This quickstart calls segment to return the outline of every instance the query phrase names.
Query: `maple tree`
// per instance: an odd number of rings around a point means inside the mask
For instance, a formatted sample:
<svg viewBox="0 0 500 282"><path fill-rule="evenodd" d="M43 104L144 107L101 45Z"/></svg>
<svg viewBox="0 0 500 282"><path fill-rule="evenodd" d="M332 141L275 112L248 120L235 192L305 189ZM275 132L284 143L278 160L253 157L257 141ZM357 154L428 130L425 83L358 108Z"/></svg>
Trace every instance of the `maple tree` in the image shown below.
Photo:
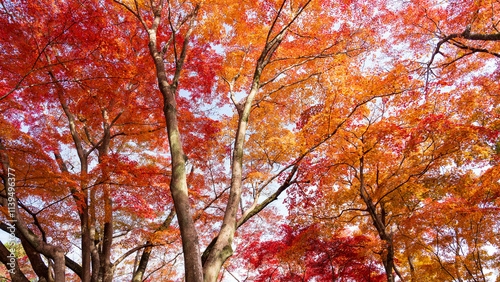
<svg viewBox="0 0 500 282"><path fill-rule="evenodd" d="M243 250L244 254L240 260L242 264L247 264L249 269L257 269L255 277L246 277L256 281L308 281L315 280L328 281L385 281L385 277L380 273L376 262L371 255L369 246L371 242L369 237L361 235L351 236L345 236L340 232L332 230L325 225L321 226L317 224L312 226L293 228L287 225L282 225L279 232L279 237L272 241L254 242L246 247L252 251Z"/></svg>
<svg viewBox="0 0 500 282"><path fill-rule="evenodd" d="M26 281L35 275L40 281L110 281L126 277L133 281L179 280L194 281L217 281L229 273L254 272L247 277L257 280L282 280L389 281L428 278L445 280L488 279L488 270L495 267L494 257L484 246L498 248L498 176L497 159L498 111L496 70L490 62L497 56L496 4L469 1L464 5L458 2L415 1L394 6L383 1L163 1L114 0L110 1L1 1L0 62L0 144L2 167L2 229L7 232L12 221L26 257L17 259L12 281ZM271 205L286 195L287 216L284 220ZM9 209L11 185L15 188L15 212ZM0 257L5 265L9 251L2 242ZM264 226L282 224L279 233L266 230ZM402 54L400 46L412 45Z"/></svg>
<svg viewBox="0 0 500 282"><path fill-rule="evenodd" d="M458 146L465 147L465 140L476 140L480 144L482 137L478 139L473 134L478 132L473 129L471 133L461 125L451 123L442 117L433 115L424 119L416 118L417 125L408 125L408 119L400 121L384 116L390 109L386 103L375 107L375 113L367 116L365 123L357 124L351 128L345 128L345 133L337 144L328 148L311 173L317 175L324 175L313 184L323 188L306 197L315 197L332 198L333 203L327 201L323 204L314 206L312 214L327 220L356 221L361 229L368 233L373 228L381 241L380 249L376 251L380 256L386 271L388 281L395 281L394 272L403 280L403 275L397 268L395 263L402 243L414 244L416 234L420 234L425 238L428 234L413 231L400 233L403 225L413 230L416 221L429 221L429 214L424 215L420 210L430 209L430 213L443 213L431 208L435 203L426 202L431 198L440 203L444 198L447 203L453 189L439 191L436 178L444 177L440 171L443 167L450 166L459 151ZM299 195L294 195L294 203L308 202ZM414 256L415 248L404 251L410 256ZM488 214L489 208L483 208L484 215ZM443 221L436 225L444 228ZM303 211L298 216L310 214ZM429 187L429 182L438 187ZM305 204L306 211L312 209ZM408 242L403 237L410 236ZM461 134L463 139L457 139ZM495 213L494 207L491 212Z"/></svg>
<svg viewBox="0 0 500 282"><path fill-rule="evenodd" d="M186 281L215 281L223 264L233 251L231 246L236 229L265 206L269 200L257 206L258 197L254 198L254 204L244 212L241 219L237 221L237 215L243 190L242 184L243 174L243 149L250 113L254 107L270 100L275 103L279 100L278 90L302 84L306 84L311 77L321 75L318 69L300 75L301 79L292 78L291 74L308 65L316 65L318 60L339 57L345 53L354 55L366 43L361 40L358 44L356 38L364 32L346 26L342 29L320 34L325 37L338 36L345 32L351 36L348 43L355 46L339 44L338 40L324 40L307 50L300 48L305 54L294 56L289 55L298 46L298 41L304 37L308 43L306 33L311 32L318 36L317 27L311 24L311 30L302 27L300 31L294 32L293 27L303 13L310 17L326 8L321 3L315 8L307 8L311 1L303 3L257 3L257 7L245 6L247 14L261 5L275 5L276 16L261 15L265 18L257 20L270 23L269 30L263 30L257 25L255 31L250 31L250 26L245 21L245 32L254 32L256 36L255 42L244 41L242 46L238 24L232 27L237 35L225 44L229 50L236 48L245 50L240 68L235 71L223 74L222 78L228 86L230 98L236 109L237 119L231 163L231 183L221 228L216 237L208 246L201 258L200 254L197 231L192 220L192 212L188 200L184 152L181 142L177 118L176 94L184 61L188 55L189 41L203 38L191 39L194 28L194 22L202 11L198 3L191 6L160 1L156 3L140 3L136 1L131 4L115 1L133 15L144 28L149 37L148 44L149 52L154 61L159 86L164 102L163 109L167 126L173 173L170 186L179 222L185 259ZM312 145L311 149L301 154L293 164L289 165L265 182L264 187L288 168L293 168L279 191L289 186L301 159L317 145ZM165 43L158 43L161 23L170 29ZM239 102L236 97L236 91L243 86L249 87L248 94ZM167 71L164 58L167 54L174 57L169 61L174 62L171 73ZM245 68L247 57L255 56L254 70ZM239 79L246 71L249 78L238 85ZM182 11L190 11L177 16L173 7L177 7ZM294 40L287 45L284 41L287 36L294 36ZM167 4L167 19L162 19L162 12ZM335 60L325 60L330 68L336 64ZM177 37L181 34L183 41L176 46ZM261 45L261 49L250 48L252 44ZM291 81L283 83L280 75ZM321 25L328 24L326 17ZM283 56L278 50L285 49ZM269 72L264 72L265 68L270 68ZM171 19L179 18L177 23ZM260 88L266 89L258 94ZM183 34L182 26L186 26ZM270 200L277 197L273 195Z"/></svg>
<svg viewBox="0 0 500 282"><path fill-rule="evenodd" d="M415 96L399 105L397 100L375 104L362 122L351 128L344 128L347 132L341 143L334 144L316 163L321 173L314 169L312 175L324 175L326 184L320 182L315 185L335 190L331 211L324 204L313 208L315 214L326 220L336 220L347 217L349 222L368 215L382 242L380 253L389 281L395 281L393 270L402 279L433 278L439 280L488 279L488 265L498 245L489 235L482 237L474 232L483 220L492 220L488 234L493 234L498 227L495 221L498 214L497 197L496 188L494 168L488 169L481 178L477 176L477 169L496 165L496 157L492 149L496 146L498 113L496 95L490 95L496 84L488 81L497 70L488 69L488 60L464 59L477 53L487 53L494 56L495 45L489 43L493 39L475 34L445 31L449 27L457 28L454 21L466 22L468 14L480 23L478 14L487 10L487 14L494 11L493 4L487 3L465 5L461 2L439 3L428 1L414 1L401 9L396 26L405 32L394 38L405 44L411 41L414 52L409 60L421 59L422 50L428 47L429 39L438 39L425 59L422 68L416 68L415 74L424 73L422 85L425 96ZM442 182L454 181L451 175L464 173L469 176L468 188L462 185L452 188ZM483 198L481 204L470 200L471 195L464 191L476 186ZM459 48L459 53L444 54L446 43ZM396 258L402 265L408 273L401 273L395 265ZM329 193L321 190L307 196L314 198ZM470 224L466 226L448 228L449 224L458 222ZM338 187L348 187L359 193L348 192ZM437 59L441 54L446 58L436 66ZM434 217L440 218L439 223L430 223ZM455 213L465 216L458 221ZM307 200L301 197L295 203ZM494 249L487 251L486 244ZM477 9L472 14L468 8ZM396 45L395 52L402 51ZM404 256L398 260L398 252ZM403 230L402 225L412 230ZM336 197L347 197L339 201Z"/></svg>
<svg viewBox="0 0 500 282"><path fill-rule="evenodd" d="M462 153L453 160L460 167L441 176L441 181L447 181L440 190L447 194L444 199L432 202L422 212L423 218L432 214L431 219L422 224L422 231L433 235L415 240L419 243L413 246L416 263L421 263L425 269L434 271L434 276L444 280L472 281L492 279L488 269L494 269L495 265L487 267L498 251L498 243L488 235L497 232L498 201L497 184L497 153L498 108L497 83L498 69L496 61L498 57L498 3L482 1L447 1L443 3L432 1L417 1L404 8L413 9L411 17L401 18L400 27L405 26L405 31L419 36L405 36L401 34L400 38L410 42L415 51L424 49L428 51L423 69L426 74L427 87L431 89L445 86L445 92L453 102L442 103L448 116L457 121L462 125L469 125L476 130L483 130L482 134L492 137L481 145L475 144L470 147L459 146ZM423 249L427 256L419 262L418 256ZM477 235L477 228L481 228L484 236ZM406 236L417 237L412 234L405 232ZM464 169L474 167L471 172ZM488 226L482 226L486 221Z"/></svg>
<svg viewBox="0 0 500 282"><path fill-rule="evenodd" d="M13 100L7 100L5 109L11 119L3 128L3 149L8 151L2 159L6 172L12 160L21 160L12 166L18 174L17 185L31 187L22 192L30 204L22 205L23 210L35 223L35 229L28 225L16 226L33 268L40 279L63 281L65 276L65 264L83 280L87 281L101 279L110 282L115 265L111 263L111 246L113 233L125 228L113 228L111 183L125 187L146 186L147 182L141 180L141 175L154 174L156 169L151 169L146 165L134 165L133 161L119 154L120 149L134 138L114 143L117 137L160 129L153 116L140 101L133 99L115 99L113 95L118 88L131 97L140 85L138 76L131 72L120 72L112 62L113 57L103 58L104 51L108 48L119 48L118 42L102 41L105 14L89 5L82 9L77 9L78 3L46 7L38 3L26 3L13 11L10 4L5 4L5 24L17 27L10 30L24 40L11 42L13 50L25 51L24 56L30 56L31 60L10 73L14 81L27 83L30 90L24 92L29 103L19 103ZM147 216L152 212L140 207L132 213L130 203L145 198L124 189L114 189L114 197L121 200L114 205L127 206L120 221L127 221L127 217ZM81 265L64 256L73 233L81 238ZM58 209L77 212L78 218L58 216L61 220L45 225ZM80 168L75 169L73 160L64 159L62 151L74 148ZM35 10L46 17L35 25L26 17ZM56 247L48 242L47 236L68 237ZM6 54L3 67L8 68L7 62L17 60L18 52ZM79 33L77 28L85 28L95 25L93 32ZM24 111L32 113L28 120L20 119L18 115ZM54 264L48 266L43 261L42 256L54 259ZM161 199L162 195L158 194L155 201L159 204L169 202ZM149 118L137 114L147 110ZM49 181L33 182L38 177ZM18 111L9 113L9 105ZM28 134L22 131L22 126L28 127ZM138 130L137 123L146 125ZM6 39L14 34L5 33ZM74 230L79 222L80 231ZM52 267L54 271L54 277L50 277ZM82 13L78 14L72 13L75 9ZM73 205L66 199L73 199ZM40 46L36 50L30 46ZM129 111L133 106L136 112ZM17 222L25 221L18 217ZM114 74L110 79L108 73Z"/></svg>

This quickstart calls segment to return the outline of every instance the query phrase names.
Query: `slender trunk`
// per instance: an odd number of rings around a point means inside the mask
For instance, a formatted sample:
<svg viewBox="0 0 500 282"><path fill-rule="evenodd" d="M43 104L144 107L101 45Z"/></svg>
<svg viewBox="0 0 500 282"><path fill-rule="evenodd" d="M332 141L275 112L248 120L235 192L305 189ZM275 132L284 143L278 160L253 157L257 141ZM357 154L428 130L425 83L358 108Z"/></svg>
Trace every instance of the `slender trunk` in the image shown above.
<svg viewBox="0 0 500 282"><path fill-rule="evenodd" d="M154 10L154 19L151 28L147 30L149 37L149 41L148 45L150 54L154 61L159 88L163 98L163 110L166 122L171 158L172 173L170 184L170 189L178 219L182 241L184 257L185 275L186 282L199 282L203 281L203 274L198 236L192 215L187 186L186 171L186 156L184 153L178 124L177 113L177 106L175 97L177 89L179 77L183 66L190 35L192 31L194 19L200 6L197 6L194 10L189 29L186 33L180 56L176 60L176 68L174 78L170 85L168 81L163 60L163 53L157 50L157 32L161 17L161 11L163 8L163 0Z"/></svg>
<svg viewBox="0 0 500 282"><path fill-rule="evenodd" d="M103 246L102 259L101 261L102 265L103 281L106 282L111 282L113 277L112 265L111 260L111 250L113 230L112 224L112 218L110 218L109 221L104 224L104 231ZM109 207L111 207L111 204L109 204Z"/></svg>
<svg viewBox="0 0 500 282"><path fill-rule="evenodd" d="M231 98L235 104L237 110L239 115L239 120L235 138L234 152L232 158L232 169L231 188L221 229L214 243L209 246L210 249L203 266L204 278L204 282L216 282L221 268L223 264L233 253L232 244L235 232L238 226L238 223L236 218L241 198L242 188L242 178L245 137L250 116L251 109L256 95L260 87L260 79L264 69L271 59L274 53L281 43L287 31L288 26L279 32L276 36L271 39L268 37L266 43L256 64L250 91L243 104L236 103L234 95L231 89ZM298 16L303 9L296 13L295 19ZM269 31L269 36L273 30L274 24ZM279 12L275 19L276 21L279 16ZM234 83L237 77L231 82ZM232 83L230 87L232 90Z"/></svg>
<svg viewBox="0 0 500 282"><path fill-rule="evenodd" d="M152 247L146 247L143 252L137 269L135 272L133 277L131 281L134 282L142 282L150 256L150 255L152 251Z"/></svg>
<svg viewBox="0 0 500 282"><path fill-rule="evenodd" d="M132 282L142 282L150 256L153 246L149 246L144 249L144 250L141 256L137 269L134 274L132 280ZM159 227L154 231L156 232L154 233L163 231L168 229L175 215L175 211L176 210L172 209L167 217L160 227ZM151 244L151 241L147 241L146 244L147 245Z"/></svg>
<svg viewBox="0 0 500 282"><path fill-rule="evenodd" d="M81 241L82 263L82 282L91 282L91 236L90 227L89 206L89 202L88 195L86 177L87 179L87 168L86 158L83 162L81 159L81 177L82 179L80 187L81 187L81 196L82 202L79 203L80 214L81 222L81 233L82 237Z"/></svg>
<svg viewBox="0 0 500 282"><path fill-rule="evenodd" d="M234 149L232 160L232 171L231 188L221 229L215 243L211 249L204 264L204 281L217 281L220 270L223 264L233 253L232 244L237 224L236 216L238 211L241 194L243 162L243 151L245 140L245 135L250 114L251 105L258 90L258 82L260 78L260 73L254 83L243 108L238 109L240 114L240 118L236 134Z"/></svg>
<svg viewBox="0 0 500 282"><path fill-rule="evenodd" d="M82 282L91 282L91 253L90 248L91 240L90 236L89 223L88 203L86 200L83 204L84 206L82 209L82 216L81 227L82 241L81 245L82 249L82 266L83 270L82 275Z"/></svg>
<svg viewBox="0 0 500 282"><path fill-rule="evenodd" d="M99 279L100 260L100 256L99 252L97 248L97 244L99 243L100 238L96 231L96 191L95 187L92 187L89 192L90 196L90 204L89 208L90 214L90 224L89 229L90 245L87 246L90 252L92 269L91 280L93 282L97 282Z"/></svg>
<svg viewBox="0 0 500 282"><path fill-rule="evenodd" d="M47 266L46 266L39 253L34 250L33 248L19 232L18 233L20 234L17 234L21 241L21 243L25 252L29 259L30 263L32 266L32 268L38 277L40 282L47 281L49 276L48 271L49 271Z"/></svg>
<svg viewBox="0 0 500 282"><path fill-rule="evenodd" d="M186 157L183 151L178 125L176 103L173 89L167 86L161 88L165 99L164 104L164 110L167 126L172 163L172 173L170 185L173 200L179 223L181 233L184 257L185 257L185 270L187 282L199 282L203 281L203 275L198 237L192 216L187 187L185 160ZM160 81L166 82L166 78ZM161 76L159 74L159 83Z"/></svg>
<svg viewBox="0 0 500 282"><path fill-rule="evenodd" d="M90 267L91 261L91 253L90 249L91 245L89 214L89 206L87 186L87 181L86 181L88 170L88 157L87 153L84 149L83 144L76 127L76 120L74 116L70 111L68 106L64 99L64 90L62 86L50 70L48 73L51 79L55 84L58 98L62 108L68 120L70 131L80 162L80 175L81 179L80 184L80 191L73 190L72 193L79 211L79 215L81 222L81 233L82 237L81 241L82 261L82 277L81 275L82 282L91 282L91 271Z"/></svg>
<svg viewBox="0 0 500 282"><path fill-rule="evenodd" d="M385 270L387 277L387 281L389 282L393 282L395 281L394 272L394 251L393 247L392 238L383 241L386 245L385 247L385 251L382 255L382 258Z"/></svg>
<svg viewBox="0 0 500 282"><path fill-rule="evenodd" d="M407 259L409 264L410 270L410 274L411 280L409 281L414 282L418 281L415 279L417 279L415 275L415 268L413 262L413 258L409 255L408 254Z"/></svg>
<svg viewBox="0 0 500 282"><path fill-rule="evenodd" d="M109 184L105 183L103 184L104 210L104 223L102 245L102 251L100 254L100 258L102 278L102 282L111 282L113 277L113 271L111 259L111 251L113 235L113 224L112 201ZM108 155L110 142L111 138L110 125L107 109L102 111L104 122L103 126L104 130L104 134L101 145L98 149L99 155L99 162L102 163ZM104 168L103 175L103 181L105 182L109 181L109 174L106 168Z"/></svg>
<svg viewBox="0 0 500 282"><path fill-rule="evenodd" d="M367 208L367 210L378 233L380 238L383 242L384 246L381 255L382 260L386 274L387 278L387 282L395 282L394 271L394 249L393 242L392 233L387 232L386 228L385 211L382 206L382 212L378 214L377 207L373 203L373 201L366 189L364 181L364 159L363 155L360 159L359 175L360 187L360 195Z"/></svg>
<svg viewBox="0 0 500 282"><path fill-rule="evenodd" d="M62 250L55 253L53 258L54 262L54 272L55 282L64 282L65 280L65 255L63 251Z"/></svg>

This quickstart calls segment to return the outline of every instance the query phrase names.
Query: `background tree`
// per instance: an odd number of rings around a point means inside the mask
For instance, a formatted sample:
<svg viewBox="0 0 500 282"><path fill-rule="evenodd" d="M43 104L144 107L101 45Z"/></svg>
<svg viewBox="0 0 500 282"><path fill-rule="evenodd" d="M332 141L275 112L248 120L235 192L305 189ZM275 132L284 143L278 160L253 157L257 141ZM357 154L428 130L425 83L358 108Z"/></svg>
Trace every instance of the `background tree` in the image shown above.
<svg viewBox="0 0 500 282"><path fill-rule="evenodd" d="M351 3L315 3L311 1L296 3L284 1L280 3L269 2L247 3L243 7L225 3L228 12L212 14L205 8L219 3L188 4L162 1L147 3L135 1L131 3L115 1L137 19L147 33L149 52L154 62L159 88L163 98L163 107L168 133L173 172L170 187L180 225L185 261L186 281L215 281L223 264L233 251L231 246L236 229L240 224L237 218L243 187L243 149L251 110L266 102L276 103L283 93L304 88L310 81L338 64L336 60L355 55L370 45L360 36L369 36L371 31L368 24L373 19L365 19L357 9L351 13L360 18L352 19L357 25L336 16L335 10L349 11L345 7ZM233 129L234 143L231 160L231 181L227 203L223 207L224 215L221 227L216 237L208 247L200 261L198 233L192 220L192 213L188 198L184 152L177 117L176 95L180 87L184 64L191 53L191 42L201 43L214 34L212 29L208 35L202 31L198 33L195 23L213 26L215 21L226 24L230 27L217 26L218 30L225 30L229 38L224 43L223 52L227 54L229 67L221 76L229 91L229 96L236 110L236 125ZM312 144L307 152L302 152L293 164L288 166L264 181L264 187L288 169L292 169L282 187L290 186L300 160L318 144ZM258 199L254 199L255 204L243 213L242 223L257 212ZM323 21L308 26L300 25L299 21L318 18L320 15ZM245 21L234 21L243 8ZM325 28L331 24L338 24L340 28ZM254 35L249 38L241 38L244 33ZM248 93L238 100L238 93ZM361 10L369 8L360 3ZM198 98L195 92L192 98Z"/></svg>
<svg viewBox="0 0 500 282"><path fill-rule="evenodd" d="M387 275L387 281L395 281L395 276L405 279L405 273L401 272L395 261L406 262L408 257L415 258L418 252L416 248L406 249L415 244L417 231L402 232L402 226L415 227L415 218L425 216L420 220L429 221L428 214L424 215L419 212L455 197L467 203L467 197L445 185L451 174L468 173L475 176L473 168L485 165L490 159L490 147L498 132L483 127L468 124L457 118L459 109L450 111L447 97L443 92L431 93L426 97L400 83L406 91L376 100L365 107L356 122L344 125L336 136L322 146L315 157L310 159L309 172L302 177L311 181L290 195L291 217L294 222L302 222L308 219L342 226L353 226L363 232L374 233L380 238L380 245L372 250L379 254ZM323 106L310 114L303 130L309 136L313 134L322 135L321 129L326 129L325 123L333 119L332 114ZM364 91L381 94L388 90L380 86L394 85L399 80L393 80L391 84L382 83L371 89L364 82ZM403 264L406 270L415 271L415 262L409 262L412 266ZM468 237L472 234L461 230L459 238ZM488 206L496 201L490 197ZM490 213L490 209L484 209L485 216ZM421 234L425 239L427 229ZM486 249L481 247L481 252L485 253ZM475 266L473 272L480 272ZM413 280L416 274L410 274ZM447 250L446 255L452 254ZM430 275L426 272L422 276Z"/></svg>
<svg viewBox="0 0 500 282"><path fill-rule="evenodd" d="M387 281L432 277L436 279L488 279L488 269L495 266L491 250L498 247L497 237L498 198L496 65L495 4L418 1L394 6L382 1L194 1L108 1L22 2L1 1L0 62L0 90L2 174L2 230L15 215L18 237L29 261L18 259L19 271L12 279L24 281L34 273L41 281L129 279L133 281L179 279L185 274L187 281L214 281L245 274L253 279L384 279L379 271L384 265ZM17 213L9 214L7 189L9 168L16 170ZM269 267L256 263L253 251L269 262ZM271 205L286 194L287 207ZM281 232L268 230L280 224ZM372 264L379 258L379 269ZM5 262L5 248L0 257ZM354 268L345 267L350 260Z"/></svg>
<svg viewBox="0 0 500 282"><path fill-rule="evenodd" d="M34 225L18 226L19 230L31 231L35 237L31 239L19 234L34 270L40 279L62 281L64 277L64 257L60 276L51 277L53 265L42 260L44 256L54 259L52 253L39 249L35 246L52 241L65 252L70 251L72 242L80 246L82 257L81 265L66 257L66 265L84 281L110 280L113 272L124 257L116 256L116 261L111 261L112 236L132 234L139 219L162 215L163 210L153 214L154 204L169 205L170 199L159 190L151 189L158 179L158 168L144 162L152 159L145 154L137 155L137 150L148 150L141 138L163 127L155 118L155 112L143 98L133 99L146 84L138 73L133 60L123 60L121 64L115 64L119 57L104 50L113 50L133 59L137 57L133 47L120 46L121 39L134 36L125 28L121 29L103 19L117 20L116 15L96 8L97 3L88 2L84 5L72 2L56 6L47 6L42 2L31 2L16 6L11 3L3 3L5 26L12 26L2 33L4 42L12 50L3 54L2 71L6 73L4 82L11 85L15 99L10 96L2 100L5 120L3 125L4 162L10 162L16 171L18 191L22 213ZM124 36L111 42L101 35L111 32ZM113 222L113 199L119 199L114 206L120 208L119 217ZM168 161L157 156L154 161L167 165ZM36 13L39 19L35 24L29 19ZM4 175L8 170L5 164L3 170ZM19 63L17 69L11 66L15 63ZM140 164L134 158L144 159ZM125 93L120 98L115 93ZM61 210L69 211L62 215Z"/></svg>

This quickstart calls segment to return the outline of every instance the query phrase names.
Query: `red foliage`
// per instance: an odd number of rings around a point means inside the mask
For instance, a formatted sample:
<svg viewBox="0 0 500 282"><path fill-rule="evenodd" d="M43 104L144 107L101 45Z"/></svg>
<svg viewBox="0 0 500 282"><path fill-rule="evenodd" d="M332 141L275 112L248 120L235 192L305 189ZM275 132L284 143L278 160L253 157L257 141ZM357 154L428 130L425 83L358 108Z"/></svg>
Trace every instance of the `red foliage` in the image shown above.
<svg viewBox="0 0 500 282"><path fill-rule="evenodd" d="M321 234L321 226L317 225L295 228L288 225L281 225L279 232L279 238L272 240L262 240L249 245L243 252L243 256L249 263L249 268L257 270L258 274L254 277L254 281L331 281L335 279L335 281L385 281L385 276L377 266L377 262L366 255L367 245L371 240L368 236L360 235L345 236L341 235L326 236Z"/></svg>

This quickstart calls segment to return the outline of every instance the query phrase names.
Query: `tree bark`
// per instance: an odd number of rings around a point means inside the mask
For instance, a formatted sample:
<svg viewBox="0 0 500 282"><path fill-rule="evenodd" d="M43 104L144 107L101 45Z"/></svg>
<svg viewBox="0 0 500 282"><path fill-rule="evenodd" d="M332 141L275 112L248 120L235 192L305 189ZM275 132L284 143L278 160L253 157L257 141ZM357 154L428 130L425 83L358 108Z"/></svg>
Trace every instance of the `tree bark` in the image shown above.
<svg viewBox="0 0 500 282"><path fill-rule="evenodd" d="M167 129L169 140L172 163L172 173L170 185L173 200L179 223L181 233L184 257L185 257L185 270L187 282L199 282L203 281L203 275L198 237L192 216L191 206L189 200L187 185L185 163L185 155L183 150L178 127L176 103L173 89L166 87L160 87L164 96L164 112L167 125ZM159 82L164 73L159 75Z"/></svg>
<svg viewBox="0 0 500 282"><path fill-rule="evenodd" d="M238 127L236 132L234 149L232 159L232 175L230 192L220 232L216 238L214 243L207 247L209 251L203 264L204 282L216 282L221 268L223 264L233 253L232 244L235 232L238 226L237 217L242 190L243 152L245 141L245 137L250 116L251 109L256 95L260 88L260 83L261 75L284 38L290 26L310 2L306 2L304 6L297 11L294 16L275 36L271 36L281 12L286 2L284 0L280 9L275 17L274 21L269 30L265 45L256 63L255 69L250 90L248 95L243 103L237 103L234 97L234 93L230 93L239 115Z"/></svg>
<svg viewBox="0 0 500 282"><path fill-rule="evenodd" d="M19 237L21 240L22 245L27 255L32 266L32 268L38 277L40 282L47 281L49 277L49 271L47 266L46 266L39 253L34 250L29 243L23 237L19 232L17 232L20 236Z"/></svg>
<svg viewBox="0 0 500 282"><path fill-rule="evenodd" d="M189 28L184 38L184 42L180 56L176 60L176 68L174 77L171 85L168 81L163 60L163 52L157 51L157 32L161 17L161 12L163 8L163 1L160 1L159 5L153 9L154 16L152 27L148 29L149 41L148 45L150 54L154 61L159 88L163 98L163 110L166 122L170 151L172 172L170 185L170 189L178 219L182 241L184 257L185 273L185 278L187 282L199 282L203 281L203 273L199 245L198 235L195 227L188 195L186 172L186 156L184 153L178 124L177 113L176 94L179 78L184 62L190 35L193 29L194 19L200 6L196 6L191 19Z"/></svg>
<svg viewBox="0 0 500 282"><path fill-rule="evenodd" d="M103 282L111 282L113 277L113 269L111 261L111 251L113 235L113 224L112 201L109 184L105 183L109 180L109 174L104 167L103 178L103 187L104 191L103 195L104 199L104 223L102 245L102 250L100 253L100 272ZM109 153L109 147L111 139L111 124L106 108L102 112L104 123L103 122L104 134L101 140L101 144L98 148L99 158L99 163L104 162Z"/></svg>
<svg viewBox="0 0 500 282"><path fill-rule="evenodd" d="M12 258L13 254L6 248L2 242L0 242L0 261L9 269L9 273L13 282L29 282L29 281L26 277L21 271L18 264L17 258ZM12 263L14 263L14 268L12 272L11 267ZM45 280L39 280L42 281L47 281Z"/></svg>
<svg viewBox="0 0 500 282"><path fill-rule="evenodd" d="M58 98L62 108L68 120L70 131L80 162L80 175L81 179L80 184L80 192L75 189L71 191L79 211L80 222L82 239L81 240L82 264L82 282L91 282L91 236L89 212L89 206L87 186L86 180L88 171L88 154L85 150L81 139L76 127L76 120L74 116L70 111L68 106L64 99L64 90L62 86L50 70L48 73L53 83L55 84Z"/></svg>

